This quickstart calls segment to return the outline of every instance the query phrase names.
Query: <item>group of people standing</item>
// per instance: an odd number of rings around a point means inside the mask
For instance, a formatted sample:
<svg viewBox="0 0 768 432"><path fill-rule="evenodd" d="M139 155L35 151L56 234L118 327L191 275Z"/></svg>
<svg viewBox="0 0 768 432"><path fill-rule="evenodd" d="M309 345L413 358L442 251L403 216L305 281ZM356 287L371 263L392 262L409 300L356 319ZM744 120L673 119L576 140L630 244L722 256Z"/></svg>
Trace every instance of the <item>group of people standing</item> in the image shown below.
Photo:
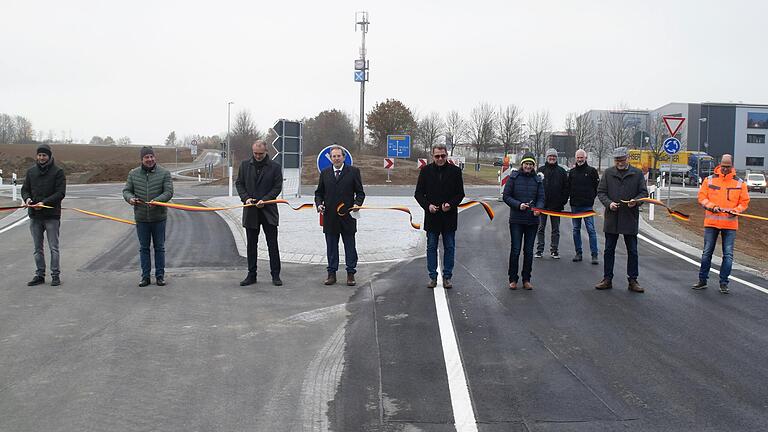
<svg viewBox="0 0 768 432"><path fill-rule="evenodd" d="M509 224L511 244L508 273L510 289L516 289L521 275L523 289L532 290L531 276L534 257L543 258L547 220L551 225L550 252L552 259L559 259L559 214L565 216L592 212L596 197L603 204L605 241L603 279L594 287L599 290L612 289L615 253L619 237L623 236L628 255L627 264L628 290L640 293L645 292L637 280L639 273L638 248L639 208L648 192L642 171L629 165L627 148L621 147L613 151L614 166L607 168L601 178L595 168L588 165L586 152L580 149L575 153L576 165L568 171L557 164L557 150L548 149L545 164L537 169L535 155L524 153L518 169L512 171L503 190L503 201L510 207ZM459 206L465 195L461 169L447 162L447 149L443 144L432 147L432 162L420 171L414 197L425 213L423 226L427 236L428 288L438 288L438 243L443 237L442 286L451 289ZM355 241L358 207L363 205L365 195L360 169L344 163L347 154L341 146L330 149L332 165L321 172L314 199L316 209L321 215L327 250L326 285L335 284L339 263L339 239L344 243L346 284L354 287L358 256ZM241 201L249 206L243 208L242 224L246 231L248 272L239 285L246 286L257 282L257 244L262 228L266 236L272 284L282 285L278 236L279 212L275 203L264 203L278 198L283 182L281 167L268 157L266 143L258 139L252 146L252 156L241 163L235 184ZM167 208L150 204L151 201L170 202L174 192L170 172L158 165L152 148L144 146L140 151L141 165L129 172L122 196L134 209L141 268L140 287L151 284L151 247L154 251L156 285L165 286L165 239ZM59 234L62 203L66 193L66 178L62 169L55 164L51 147L44 143L37 148L36 163L27 171L21 196L28 209L36 269L35 276L27 285L34 286L45 282L46 265L43 244L47 236L51 257L51 285L60 286ZM717 236L722 236L723 262L720 271L720 292L728 294L728 279L733 263L733 249L739 214L748 208L749 198L746 183L735 175L731 155L725 154L713 175L703 180L697 199L705 209L705 239L698 281L693 289L705 289ZM581 230L582 218L588 232L591 263L597 265L599 253L593 215L573 217L574 262L583 261ZM571 214L562 212L570 200ZM522 272L518 269L521 252L523 256ZM539 243L534 255L534 244L537 238Z"/></svg>

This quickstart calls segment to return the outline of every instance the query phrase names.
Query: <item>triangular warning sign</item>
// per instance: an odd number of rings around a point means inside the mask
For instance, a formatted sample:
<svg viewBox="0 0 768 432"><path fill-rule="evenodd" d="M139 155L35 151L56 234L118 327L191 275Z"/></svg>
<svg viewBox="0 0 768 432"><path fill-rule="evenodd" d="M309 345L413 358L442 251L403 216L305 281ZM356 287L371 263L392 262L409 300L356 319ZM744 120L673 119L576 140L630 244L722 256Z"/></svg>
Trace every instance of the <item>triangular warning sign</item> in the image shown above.
<svg viewBox="0 0 768 432"><path fill-rule="evenodd" d="M682 126L686 119L684 117L668 116L663 116L663 120L670 134L669 137L674 137L678 132Z"/></svg>

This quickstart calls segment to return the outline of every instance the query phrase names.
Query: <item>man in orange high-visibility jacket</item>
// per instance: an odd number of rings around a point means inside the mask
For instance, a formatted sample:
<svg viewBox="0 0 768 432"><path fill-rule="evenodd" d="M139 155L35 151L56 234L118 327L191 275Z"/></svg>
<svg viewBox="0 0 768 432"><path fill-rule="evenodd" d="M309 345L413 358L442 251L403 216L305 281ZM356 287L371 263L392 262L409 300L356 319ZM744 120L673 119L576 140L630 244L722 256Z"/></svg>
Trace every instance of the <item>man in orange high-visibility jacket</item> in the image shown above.
<svg viewBox="0 0 768 432"><path fill-rule="evenodd" d="M747 208L750 200L747 187L744 181L736 176L732 164L732 156L724 153L719 166L715 168L714 174L704 179L698 194L698 201L705 209L704 227L705 225L704 244L698 283L693 285L693 289L706 289L713 251L716 245L718 235L722 234L722 246L723 256L720 271L720 293L729 294L728 279L732 269L734 244L736 233L738 229L738 218L736 214L744 212Z"/></svg>

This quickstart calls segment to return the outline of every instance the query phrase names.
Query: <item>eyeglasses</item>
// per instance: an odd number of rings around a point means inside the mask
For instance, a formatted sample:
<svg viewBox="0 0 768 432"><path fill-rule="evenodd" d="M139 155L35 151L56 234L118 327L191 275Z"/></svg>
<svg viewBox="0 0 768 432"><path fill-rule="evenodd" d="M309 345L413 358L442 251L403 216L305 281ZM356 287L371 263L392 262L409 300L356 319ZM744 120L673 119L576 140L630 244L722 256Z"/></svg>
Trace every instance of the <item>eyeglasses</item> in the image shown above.
<svg viewBox="0 0 768 432"><path fill-rule="evenodd" d="M438 159L447 158L447 154L436 154L438 155L433 155L433 158Z"/></svg>

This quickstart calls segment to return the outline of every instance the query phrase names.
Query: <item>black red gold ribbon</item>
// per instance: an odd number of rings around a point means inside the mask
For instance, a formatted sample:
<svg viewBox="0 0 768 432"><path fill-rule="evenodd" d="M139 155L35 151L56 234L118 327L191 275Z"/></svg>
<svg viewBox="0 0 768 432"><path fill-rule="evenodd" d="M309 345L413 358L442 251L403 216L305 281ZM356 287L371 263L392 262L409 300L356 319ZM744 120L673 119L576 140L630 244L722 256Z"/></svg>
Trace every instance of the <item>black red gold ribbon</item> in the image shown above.
<svg viewBox="0 0 768 432"><path fill-rule="evenodd" d="M386 206L382 207L374 206L352 206L347 211L343 211L344 203L340 203L336 209L337 215L344 217L349 211L366 210L390 210L403 212L408 214L410 225L415 229L421 229L421 224L413 222L413 215L409 208L404 206ZM459 204L458 208L460 209L469 208L477 205L481 205L491 221L495 218L495 214L490 205L482 201L472 200Z"/></svg>
<svg viewBox="0 0 768 432"><path fill-rule="evenodd" d="M768 221L768 217L766 217L755 215L744 213L739 213L731 211L725 211L721 210L717 212L714 213L725 213L740 217L743 217L751 219L759 220ZM714 212L714 210L709 208L704 208L709 211Z"/></svg>
<svg viewBox="0 0 768 432"><path fill-rule="evenodd" d="M651 198L639 198L641 199L627 200L622 200L621 203L627 204L633 202L645 202L661 206L667 210L669 215L680 220L686 221L690 221L690 216L684 213L674 210L659 200Z"/></svg>
<svg viewBox="0 0 768 432"><path fill-rule="evenodd" d="M564 212L547 210L539 208L531 207L530 209L533 211L537 211L543 214L551 216L561 217L565 218L576 219L594 216L598 213L592 210L584 212L576 212L578 213L570 212Z"/></svg>
<svg viewBox="0 0 768 432"><path fill-rule="evenodd" d="M167 202L151 201L146 204L188 211L200 211L204 212L229 210L232 209L248 207L255 207L257 204L241 204L232 206L220 207L214 207L196 206L173 203ZM297 207L290 206L290 204L287 200L281 199L276 199L274 200L269 200L263 201L263 205L272 204L285 204L297 211L302 210L314 208L314 204L310 203L306 203L302 204Z"/></svg>

